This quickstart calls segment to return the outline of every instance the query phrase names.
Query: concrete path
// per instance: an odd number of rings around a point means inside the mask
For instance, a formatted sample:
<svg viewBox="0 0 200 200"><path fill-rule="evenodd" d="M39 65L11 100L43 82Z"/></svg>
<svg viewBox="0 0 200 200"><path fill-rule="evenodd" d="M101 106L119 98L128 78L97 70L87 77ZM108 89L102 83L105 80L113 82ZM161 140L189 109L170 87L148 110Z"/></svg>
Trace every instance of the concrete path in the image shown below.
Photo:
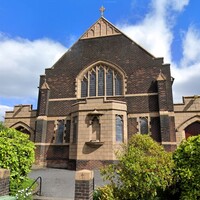
<svg viewBox="0 0 200 200"><path fill-rule="evenodd" d="M74 199L75 183L75 171L73 171L62 169L45 168L41 169L33 169L31 173L30 172L29 177L35 179L40 176L42 177L42 197L34 198L36 199L51 200L70 200ZM94 171L95 181L95 187L97 187L105 184L102 179L99 173L99 171Z"/></svg>

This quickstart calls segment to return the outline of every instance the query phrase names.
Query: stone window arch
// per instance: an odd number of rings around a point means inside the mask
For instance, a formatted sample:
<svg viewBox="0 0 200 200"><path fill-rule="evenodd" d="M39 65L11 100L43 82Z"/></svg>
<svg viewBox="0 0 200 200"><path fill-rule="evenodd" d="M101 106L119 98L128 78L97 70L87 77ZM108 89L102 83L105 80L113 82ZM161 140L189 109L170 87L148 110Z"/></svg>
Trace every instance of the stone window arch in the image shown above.
<svg viewBox="0 0 200 200"><path fill-rule="evenodd" d="M176 139L179 144L183 139L188 139L186 138L190 136L186 134L188 130L187 131L187 126L188 128L191 124L196 123L200 123L200 117L199 115L195 115L197 116L194 116L190 118L188 118L181 123L176 129Z"/></svg>
<svg viewBox="0 0 200 200"><path fill-rule="evenodd" d="M200 134L200 122L198 121L196 121L192 123L185 128L185 137L186 139L191 136L196 136Z"/></svg>
<svg viewBox="0 0 200 200"><path fill-rule="evenodd" d="M11 128L15 128L15 129L28 135L29 135L29 139L32 141L34 141L34 130L26 124L24 122L20 121L16 123L9 127Z"/></svg>
<svg viewBox="0 0 200 200"><path fill-rule="evenodd" d="M125 94L126 82L126 77L125 73L120 67L107 62L105 62L99 61L83 69L78 76L76 82L77 82L76 93L78 98L96 97L97 96L101 97L102 96L118 96L123 95Z"/></svg>
<svg viewBox="0 0 200 200"><path fill-rule="evenodd" d="M188 126L194 122L200 122L200 116L199 115L195 115L197 116L194 116L184 121L177 127L176 132L183 132L187 126Z"/></svg>

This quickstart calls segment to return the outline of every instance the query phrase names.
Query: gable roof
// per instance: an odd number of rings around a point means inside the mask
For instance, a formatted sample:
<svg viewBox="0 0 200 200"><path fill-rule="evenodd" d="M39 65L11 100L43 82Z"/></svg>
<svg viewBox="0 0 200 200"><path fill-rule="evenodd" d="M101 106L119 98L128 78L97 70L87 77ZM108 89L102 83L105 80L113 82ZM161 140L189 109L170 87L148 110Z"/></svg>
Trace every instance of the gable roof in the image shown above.
<svg viewBox="0 0 200 200"><path fill-rule="evenodd" d="M152 57L155 58L157 58L145 49L130 38L125 34L119 30L119 29L106 19L102 16L84 33L79 39L79 40L95 38L99 37L103 37L117 35L124 35L126 37L143 50Z"/></svg>
<svg viewBox="0 0 200 200"><path fill-rule="evenodd" d="M92 38L108 37L113 36L122 35L128 39L129 39L131 43L136 45L137 46L147 54L153 59L159 59L160 61L160 58L157 58L133 40L121 31L115 26L110 22L102 16L88 29L87 30L64 54L60 58L51 68L54 68L55 64L60 60L69 52L70 52L73 47L74 46L81 40L94 39Z"/></svg>

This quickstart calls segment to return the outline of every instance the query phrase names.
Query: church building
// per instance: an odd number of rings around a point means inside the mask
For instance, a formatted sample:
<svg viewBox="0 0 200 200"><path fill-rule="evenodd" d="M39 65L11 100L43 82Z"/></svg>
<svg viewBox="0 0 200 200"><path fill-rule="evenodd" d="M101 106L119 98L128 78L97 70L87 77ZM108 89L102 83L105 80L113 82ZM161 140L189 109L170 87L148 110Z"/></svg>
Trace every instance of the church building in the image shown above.
<svg viewBox="0 0 200 200"><path fill-rule="evenodd" d="M36 144L36 164L42 166L73 169L91 169L98 168L106 164L112 163L116 160L115 155L115 150L119 147L122 142L127 142L132 135L137 133L144 134L150 134L153 139L163 145L167 151L174 151L177 145L176 138L175 117L172 93L172 89L173 79L170 72L170 65L163 63L163 58L156 58L134 41L129 38L105 18L101 16L55 64L51 68L45 69L45 74L40 76L37 110L33 110L31 105L19 105L15 106L13 111L6 112L5 121L5 126L15 128L30 135L30 139ZM179 119L180 125L179 140L183 139L182 132L185 128ZM184 109L184 104L175 106L181 113ZM196 119L189 122L195 122Z"/></svg>

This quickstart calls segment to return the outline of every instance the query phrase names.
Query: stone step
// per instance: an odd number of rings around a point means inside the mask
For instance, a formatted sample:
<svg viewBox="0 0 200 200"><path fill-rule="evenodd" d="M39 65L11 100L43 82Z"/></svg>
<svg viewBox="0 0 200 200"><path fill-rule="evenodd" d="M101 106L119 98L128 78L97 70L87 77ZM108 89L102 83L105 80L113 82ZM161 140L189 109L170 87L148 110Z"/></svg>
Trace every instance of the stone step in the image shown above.
<svg viewBox="0 0 200 200"><path fill-rule="evenodd" d="M34 196L33 199L36 200L75 200L72 198L66 198L52 197L38 196Z"/></svg>

